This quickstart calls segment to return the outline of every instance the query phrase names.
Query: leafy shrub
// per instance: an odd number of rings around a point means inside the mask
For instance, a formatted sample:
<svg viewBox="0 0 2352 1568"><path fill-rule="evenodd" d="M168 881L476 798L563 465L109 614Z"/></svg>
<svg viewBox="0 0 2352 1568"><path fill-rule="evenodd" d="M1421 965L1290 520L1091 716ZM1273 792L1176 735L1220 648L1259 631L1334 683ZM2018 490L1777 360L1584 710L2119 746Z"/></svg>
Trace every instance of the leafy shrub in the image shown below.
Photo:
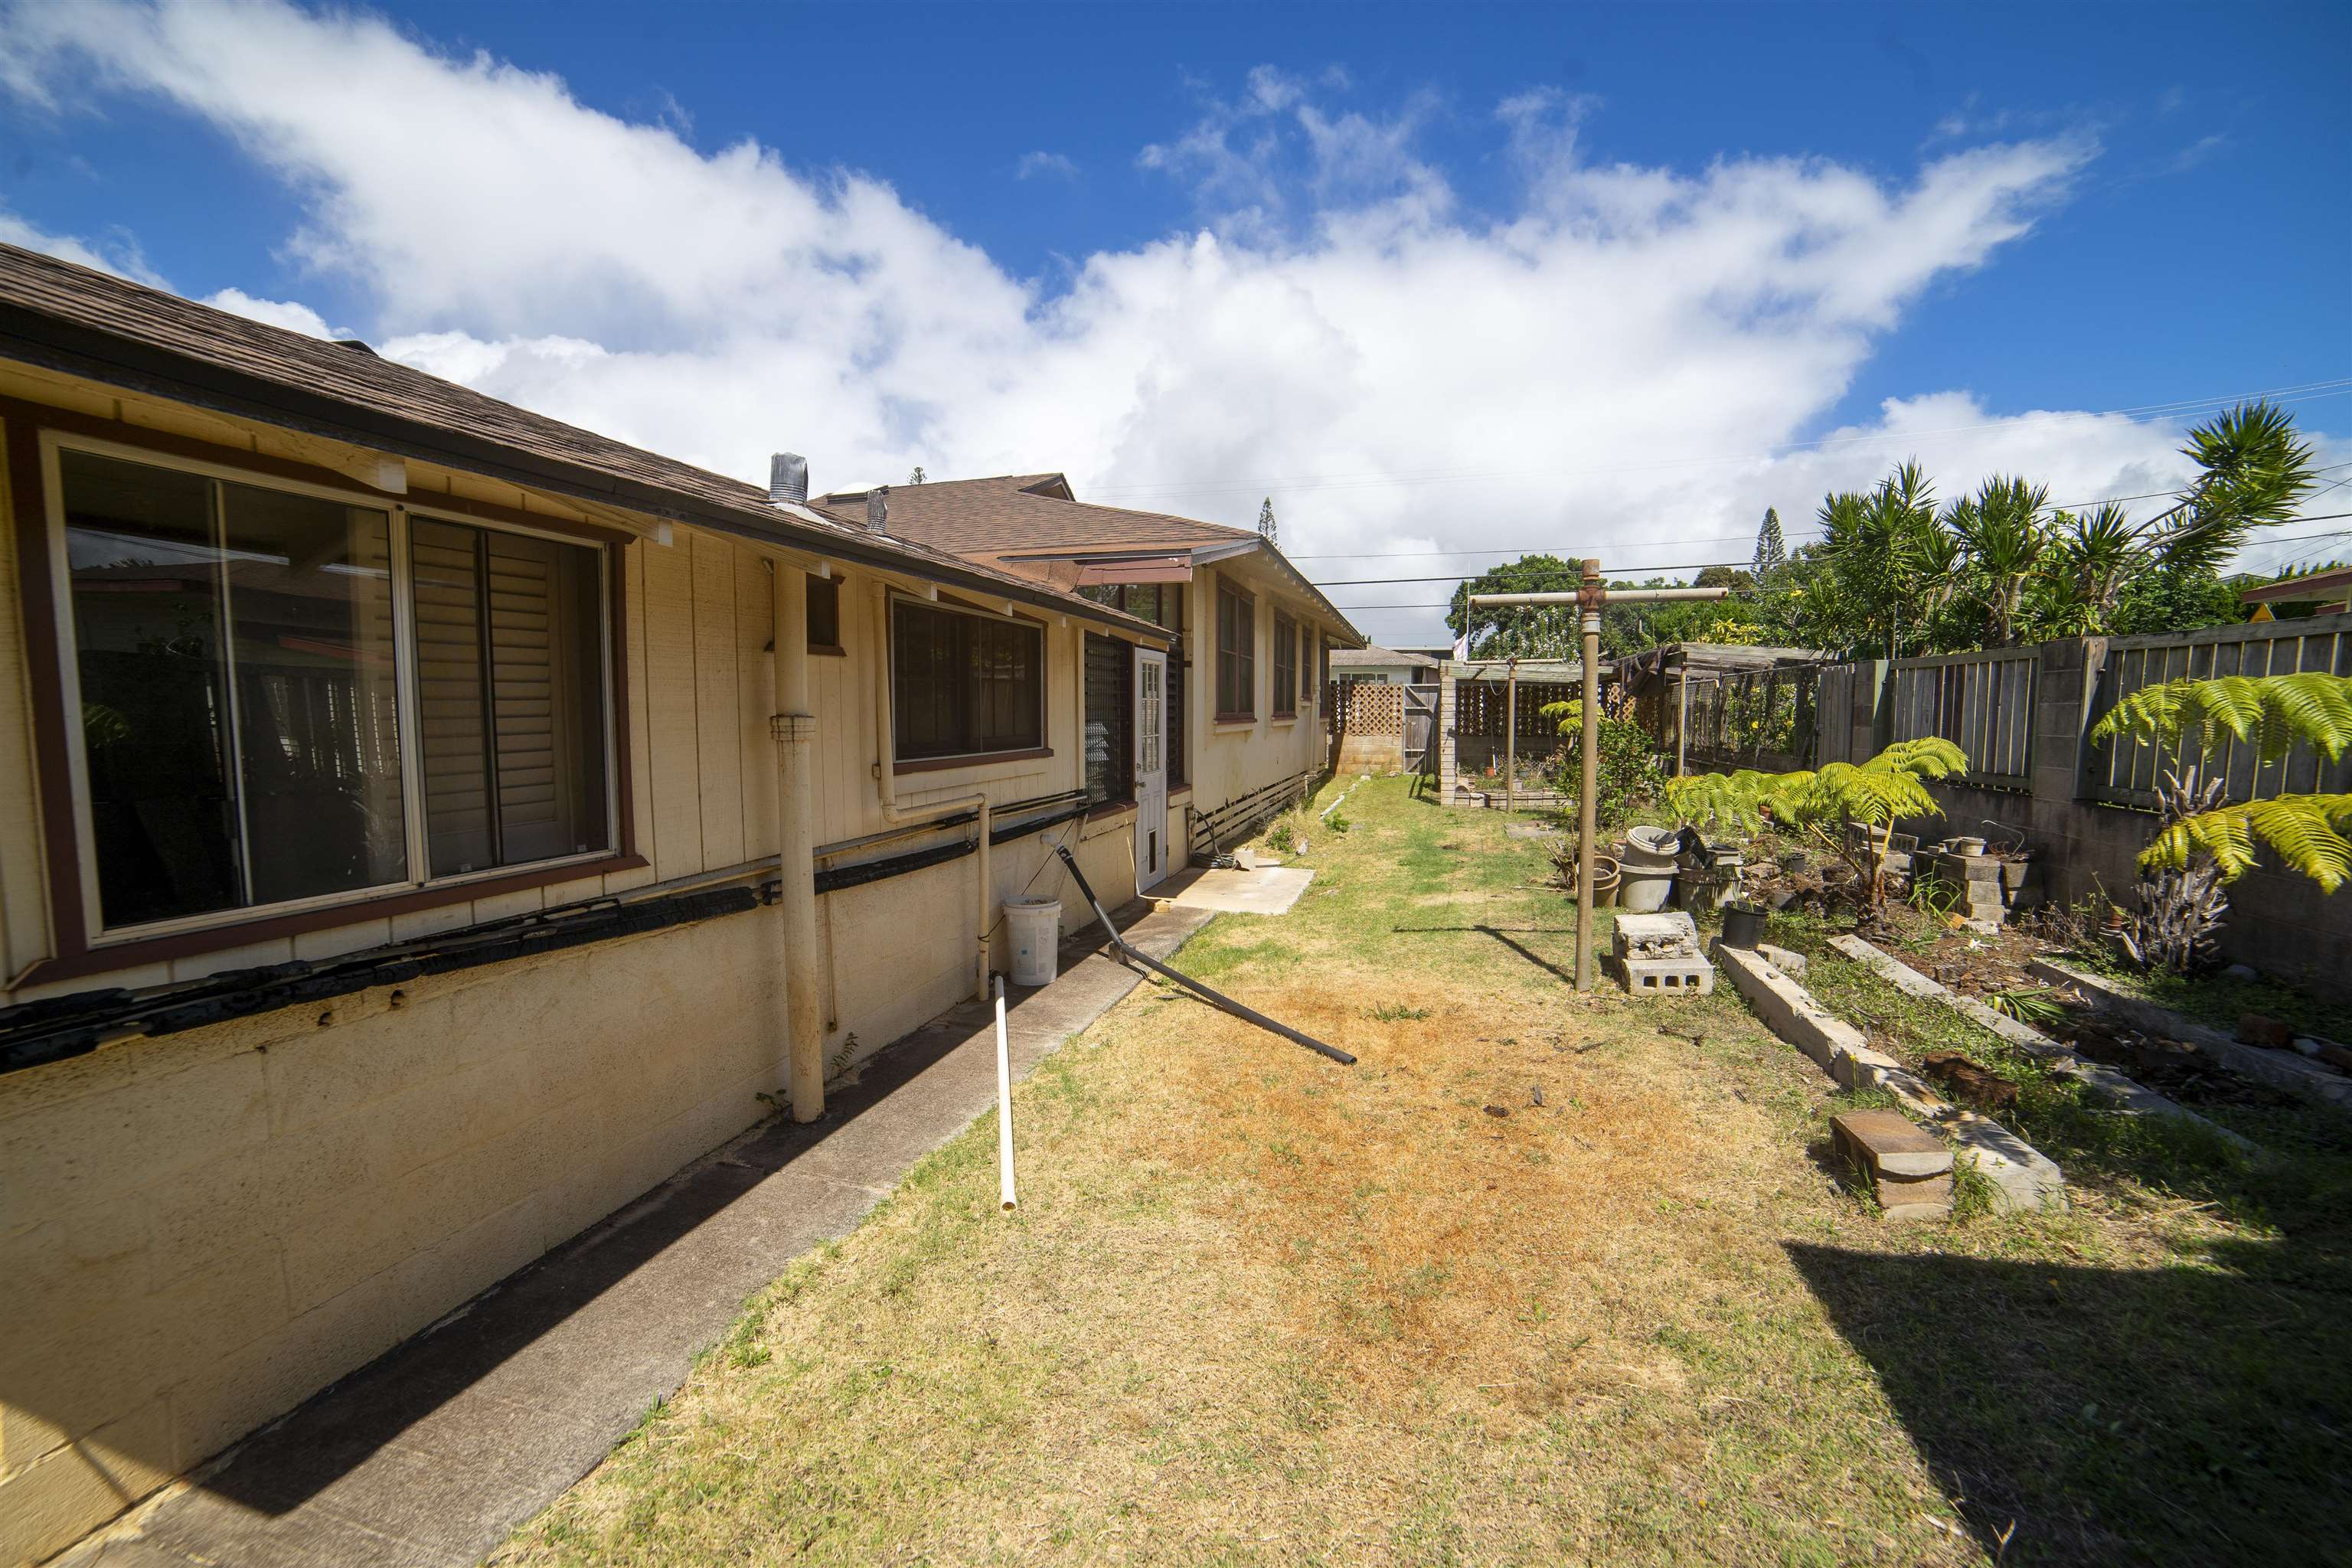
<svg viewBox="0 0 2352 1568"><path fill-rule="evenodd" d="M1664 773L1648 736L1636 723L1602 714L1599 722L1596 822L1604 826L1615 826L1659 801L1665 783ZM1560 733L1570 741L1550 764L1551 782L1560 794L1573 797L1581 790L1581 703L1571 700L1546 705L1539 711L1559 721Z"/></svg>

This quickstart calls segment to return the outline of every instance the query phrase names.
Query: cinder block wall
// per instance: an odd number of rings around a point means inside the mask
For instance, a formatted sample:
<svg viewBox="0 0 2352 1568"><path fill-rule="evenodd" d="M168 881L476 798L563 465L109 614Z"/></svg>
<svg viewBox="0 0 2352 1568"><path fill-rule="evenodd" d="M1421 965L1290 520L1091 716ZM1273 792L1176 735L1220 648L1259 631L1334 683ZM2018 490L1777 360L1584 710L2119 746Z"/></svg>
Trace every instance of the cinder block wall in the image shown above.
<svg viewBox="0 0 2352 1568"><path fill-rule="evenodd" d="M2063 905L2102 895L2129 906L2138 877L2137 856L2154 834L2155 815L2087 799L2091 749L2085 740L2106 650L2104 638L2084 638L2042 644L2036 679L2033 765L2031 793L1941 784L1930 788L1946 815L1905 825L1930 840L1950 835L2004 836L1984 819L2003 825L2010 837L2021 834L2039 858L2046 896ZM2224 954L2326 997L2352 1000L2352 895L2326 895L2309 880L2265 864L2232 883L2221 944Z"/></svg>
<svg viewBox="0 0 2352 1568"><path fill-rule="evenodd" d="M783 1073L775 922L764 910L135 1042L0 1079L0 1563L37 1561L593 1222L757 1120Z"/></svg>

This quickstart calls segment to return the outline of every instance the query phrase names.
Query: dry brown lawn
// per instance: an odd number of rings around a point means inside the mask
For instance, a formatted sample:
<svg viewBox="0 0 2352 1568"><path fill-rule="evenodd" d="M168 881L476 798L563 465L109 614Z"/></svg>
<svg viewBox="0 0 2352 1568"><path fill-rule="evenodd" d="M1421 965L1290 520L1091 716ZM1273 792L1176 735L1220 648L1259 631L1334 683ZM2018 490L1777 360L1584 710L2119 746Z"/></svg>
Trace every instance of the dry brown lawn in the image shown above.
<svg viewBox="0 0 2352 1568"><path fill-rule="evenodd" d="M2121 1180L2085 1191L2072 1213L1889 1231L1824 1163L1831 1086L1729 999L1644 1005L1570 992L1572 910L1548 888L1542 845L1505 839L1499 817L1449 816L1386 784L1357 791L1346 837L1313 832L1317 885L1292 917L1221 920L1178 963L1362 1059L1345 1069L1160 988L1143 986L1017 1092L1023 1208L994 1212L993 1123L983 1121L930 1159L856 1233L793 1266L667 1405L500 1555L509 1563L1966 1563L1992 1561L2010 1525L2009 1563L2147 1558L2162 1533L2132 1526L2135 1480L2064 1468L2107 1439L2095 1412L2055 1462L2004 1442L2077 1406L2063 1346L2045 1336L2022 1371L1969 1339L2001 1311L2071 1321L2070 1291L2216 1267L2215 1245L2262 1240L2261 1226ZM1984 1409L1955 1400L1958 1436L1939 1427L1937 1390L1970 1368L2001 1388Z"/></svg>

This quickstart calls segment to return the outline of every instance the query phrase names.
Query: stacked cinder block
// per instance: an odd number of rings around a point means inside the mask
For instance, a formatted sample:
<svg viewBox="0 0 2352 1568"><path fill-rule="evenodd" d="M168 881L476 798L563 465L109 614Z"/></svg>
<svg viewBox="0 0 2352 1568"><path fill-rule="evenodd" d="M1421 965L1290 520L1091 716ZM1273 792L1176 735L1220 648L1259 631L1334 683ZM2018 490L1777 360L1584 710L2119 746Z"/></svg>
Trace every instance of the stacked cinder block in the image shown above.
<svg viewBox="0 0 2352 1568"><path fill-rule="evenodd" d="M1953 1194L1953 1155L1941 1141L1895 1110L1881 1109L1843 1112L1832 1118L1833 1139L1843 1158L1870 1180L1885 1217L1890 1221L1949 1217Z"/></svg>
<svg viewBox="0 0 2352 1568"><path fill-rule="evenodd" d="M1675 911L1647 914L1621 914L1615 921L1612 958L1628 992L1635 995L1710 994L1715 978L1713 966L1701 951L1696 924L1688 912Z"/></svg>
<svg viewBox="0 0 2352 1568"><path fill-rule="evenodd" d="M1955 912L1975 924L1998 927L2012 910L2026 909L2040 900L2039 869L2028 861L2009 861L1989 854L1961 854L1941 849L1927 858L1928 874L1938 886L1960 900Z"/></svg>

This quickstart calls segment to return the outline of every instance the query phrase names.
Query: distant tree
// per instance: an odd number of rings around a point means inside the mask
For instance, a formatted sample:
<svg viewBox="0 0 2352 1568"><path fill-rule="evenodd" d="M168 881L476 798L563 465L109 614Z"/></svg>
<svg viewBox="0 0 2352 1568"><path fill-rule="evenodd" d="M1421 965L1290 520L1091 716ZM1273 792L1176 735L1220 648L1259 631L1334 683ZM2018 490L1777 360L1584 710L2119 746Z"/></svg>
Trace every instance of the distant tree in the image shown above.
<svg viewBox="0 0 2352 1568"><path fill-rule="evenodd" d="M926 475L924 468L920 465L917 465L912 469L909 476L908 483L918 485L926 482Z"/></svg>
<svg viewBox="0 0 2352 1568"><path fill-rule="evenodd" d="M1785 563L1787 556L1783 529L1775 509L1768 508L1758 534L1750 574L1759 583L1766 582Z"/></svg>
<svg viewBox="0 0 2352 1568"><path fill-rule="evenodd" d="M1269 543L1276 543L1277 536L1277 525L1270 497L1263 500L1257 524L1258 532Z"/></svg>
<svg viewBox="0 0 2352 1568"><path fill-rule="evenodd" d="M1574 605L1474 608L1466 604L1473 594L1574 593L1580 585L1581 571L1579 560L1538 553L1494 567L1455 589L1446 622L1457 635L1468 634L1473 658L1574 658L1578 649L1578 615Z"/></svg>

